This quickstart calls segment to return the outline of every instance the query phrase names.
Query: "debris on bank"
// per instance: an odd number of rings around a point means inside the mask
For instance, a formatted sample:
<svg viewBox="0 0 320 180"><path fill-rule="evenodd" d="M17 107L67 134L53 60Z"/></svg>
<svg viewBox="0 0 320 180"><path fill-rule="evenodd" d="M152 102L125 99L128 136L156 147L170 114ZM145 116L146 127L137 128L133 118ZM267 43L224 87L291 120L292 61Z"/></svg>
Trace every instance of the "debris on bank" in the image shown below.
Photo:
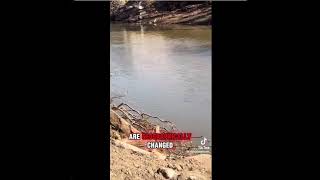
<svg viewBox="0 0 320 180"><path fill-rule="evenodd" d="M163 120L157 117L152 116L138 111L124 103L117 105L110 103L110 139L111 165L110 178L113 179L160 179L158 180L165 179L184 179L182 180L192 179L203 180L212 179L211 174L212 170L211 163L212 154L202 154L198 155L187 153L192 144L180 144L180 147L174 151L156 150L148 150L142 149L139 143L133 143L128 140L130 133L136 133L152 129L156 131L163 130L163 131L178 130L172 122Z"/></svg>
<svg viewBox="0 0 320 180"><path fill-rule="evenodd" d="M128 23L151 24L157 25L158 24L181 24L204 25L212 25L212 2L208 1L180 1L176 2L160 1L112 1L111 4L110 13L111 21L115 22Z"/></svg>

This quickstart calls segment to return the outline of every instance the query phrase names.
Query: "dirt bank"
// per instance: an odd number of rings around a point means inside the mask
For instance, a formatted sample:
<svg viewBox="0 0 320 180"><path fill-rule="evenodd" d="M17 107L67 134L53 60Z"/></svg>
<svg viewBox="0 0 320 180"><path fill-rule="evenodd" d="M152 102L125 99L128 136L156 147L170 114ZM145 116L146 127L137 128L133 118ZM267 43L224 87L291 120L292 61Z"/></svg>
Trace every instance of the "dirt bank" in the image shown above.
<svg viewBox="0 0 320 180"><path fill-rule="evenodd" d="M153 24L155 25L166 24L182 24L205 25L212 25L212 11L211 2L187 2L189 1L181 2L152 1L141 1L141 4L137 1L131 1L127 2L123 1L121 2L111 2L111 7L110 11L111 21L125 23Z"/></svg>
<svg viewBox="0 0 320 180"><path fill-rule="evenodd" d="M211 155L204 154L195 156L177 159L163 159L158 155L154 153L146 154L131 149L127 147L124 147L116 143L111 141L110 143L111 147L111 163L110 178L113 180L137 180L154 179L158 180L169 179L189 180L193 179L202 180L207 180L211 179Z"/></svg>
<svg viewBox="0 0 320 180"><path fill-rule="evenodd" d="M125 109L120 109L123 113L124 117L118 114L115 107L110 109L111 114L110 119L111 126L110 127L110 158L111 162L110 173L110 178L114 180L135 180L150 179L161 180L165 179L178 180L207 180L212 179L211 175L212 169L211 164L212 154L203 154L187 156L173 156L169 155L165 152L161 152L157 150L148 151L140 148L139 143L134 143L128 140L128 135L131 133L139 133L138 129L132 126L130 119Z"/></svg>

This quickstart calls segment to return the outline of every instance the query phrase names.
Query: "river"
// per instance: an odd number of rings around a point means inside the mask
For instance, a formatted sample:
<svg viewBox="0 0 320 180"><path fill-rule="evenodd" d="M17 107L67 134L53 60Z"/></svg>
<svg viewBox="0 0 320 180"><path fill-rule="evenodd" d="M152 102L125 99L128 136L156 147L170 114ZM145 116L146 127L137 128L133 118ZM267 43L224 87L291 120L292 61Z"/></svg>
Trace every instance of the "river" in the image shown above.
<svg viewBox="0 0 320 180"><path fill-rule="evenodd" d="M193 133L193 136L204 136L211 140L212 106L212 69L211 34L212 28L207 26L184 26L180 25L162 26L148 26L116 24L111 24L111 47L110 51L111 55L110 59L111 75L111 96L126 95L121 100L141 111L157 116L175 123L179 129Z"/></svg>

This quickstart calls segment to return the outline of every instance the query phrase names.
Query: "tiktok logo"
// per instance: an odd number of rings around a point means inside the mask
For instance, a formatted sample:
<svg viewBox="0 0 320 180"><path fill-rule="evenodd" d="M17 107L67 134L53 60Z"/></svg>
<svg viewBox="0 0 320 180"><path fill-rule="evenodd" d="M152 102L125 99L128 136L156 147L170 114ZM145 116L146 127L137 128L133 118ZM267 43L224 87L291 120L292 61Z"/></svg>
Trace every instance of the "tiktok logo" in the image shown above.
<svg viewBox="0 0 320 180"><path fill-rule="evenodd" d="M207 138L203 137L203 139L201 141L201 145L205 145L206 144Z"/></svg>

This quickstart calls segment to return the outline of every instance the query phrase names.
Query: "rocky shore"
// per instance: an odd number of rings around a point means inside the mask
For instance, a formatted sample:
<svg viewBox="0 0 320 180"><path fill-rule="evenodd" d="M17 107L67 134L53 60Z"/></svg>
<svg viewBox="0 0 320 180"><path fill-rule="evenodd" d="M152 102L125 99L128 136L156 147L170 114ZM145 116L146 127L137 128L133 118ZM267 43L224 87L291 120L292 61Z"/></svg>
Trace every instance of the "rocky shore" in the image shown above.
<svg viewBox="0 0 320 180"><path fill-rule="evenodd" d="M204 154L195 156L178 159L163 159L160 154L152 153L146 153L142 150L133 148L126 143L122 143L117 140L111 140L111 161L110 178L113 180L142 180L149 179L162 180L166 179L187 180L207 180L212 179L211 174L211 155Z"/></svg>
<svg viewBox="0 0 320 180"><path fill-rule="evenodd" d="M175 2L161 1L112 1L111 6L110 13L111 21L115 22L124 23L155 24L153 25L170 24L178 24L201 25L212 25L212 11L211 2L205 1L191 2L193 1L179 1Z"/></svg>
<svg viewBox="0 0 320 180"><path fill-rule="evenodd" d="M111 162L110 171L110 178L118 180L136 180L149 179L162 180L166 179L175 180L205 180L212 179L211 154L202 154L187 156L171 156L163 152L156 150L147 150L140 148L139 143L134 143L128 140L129 133L136 133L140 131L132 126L130 122L118 114L115 110L111 108L110 123L111 123L110 130L111 134L110 135L110 158Z"/></svg>

